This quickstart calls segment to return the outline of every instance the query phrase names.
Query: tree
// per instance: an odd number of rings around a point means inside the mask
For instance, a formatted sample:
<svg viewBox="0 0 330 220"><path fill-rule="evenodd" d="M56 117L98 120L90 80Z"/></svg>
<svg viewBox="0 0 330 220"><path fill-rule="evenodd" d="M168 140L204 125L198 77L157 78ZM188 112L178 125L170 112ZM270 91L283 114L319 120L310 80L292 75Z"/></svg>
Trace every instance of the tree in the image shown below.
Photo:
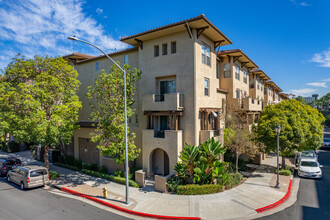
<svg viewBox="0 0 330 220"><path fill-rule="evenodd" d="M325 123L326 126L329 127L330 127L330 114L325 117L326 118Z"/></svg>
<svg viewBox="0 0 330 220"><path fill-rule="evenodd" d="M330 94L330 93L327 93L327 94L323 96L319 99L315 101L315 103L318 107L327 108L329 106Z"/></svg>
<svg viewBox="0 0 330 220"><path fill-rule="evenodd" d="M48 150L51 145L62 142L67 144L71 142L74 129L77 129L78 113L82 106L76 93L81 83L77 80L78 74L64 59L57 57L44 57L36 56L32 59L27 59L23 56L17 55L4 71L4 78L0 84L0 110L1 124L0 129L4 132L8 132L15 136L16 141L21 143L25 142L41 144L45 147L44 159L46 168L49 169Z"/></svg>
<svg viewBox="0 0 330 220"><path fill-rule="evenodd" d="M88 90L87 96L90 101L90 105L92 109L91 116L92 121L97 122L97 128L91 135L92 141L96 143L98 148L100 149L103 156L111 156L117 164L123 164L125 160L125 134L124 119L125 121L124 112L124 76L122 71L115 65L113 65L109 74L102 70L99 76L95 81L93 87L89 87ZM133 72L129 65L125 64L123 68L126 70L127 76L126 80L127 86L127 115L128 117L132 116L134 112L132 108L134 101L133 97L136 90L136 82L140 79L141 71L139 71L135 68ZM139 154L141 150L134 145L135 134L128 129L128 159L132 162Z"/></svg>
<svg viewBox="0 0 330 220"><path fill-rule="evenodd" d="M298 101L302 103L303 104L307 104L306 100L301 96L299 96L295 99Z"/></svg>
<svg viewBox="0 0 330 220"><path fill-rule="evenodd" d="M263 142L265 144L267 152L272 151L276 152L277 146L275 126L280 125L281 126L280 141L280 153L282 157L282 168L285 168L285 156L292 155L295 151L314 150L321 146L323 135L322 131L323 127L322 124L325 119L321 113L317 110L296 100L288 99L290 100L285 100L275 105L269 105L264 109L258 122L257 132L259 141Z"/></svg>
<svg viewBox="0 0 330 220"><path fill-rule="evenodd" d="M251 133L248 127L245 123L243 112L237 111L233 111L228 114L226 121L227 126L228 127L224 129L224 146L235 154L236 162L236 174L238 171L238 161L239 157L243 154L247 155L250 157L256 156L255 155L257 151L257 148L254 142L251 137Z"/></svg>

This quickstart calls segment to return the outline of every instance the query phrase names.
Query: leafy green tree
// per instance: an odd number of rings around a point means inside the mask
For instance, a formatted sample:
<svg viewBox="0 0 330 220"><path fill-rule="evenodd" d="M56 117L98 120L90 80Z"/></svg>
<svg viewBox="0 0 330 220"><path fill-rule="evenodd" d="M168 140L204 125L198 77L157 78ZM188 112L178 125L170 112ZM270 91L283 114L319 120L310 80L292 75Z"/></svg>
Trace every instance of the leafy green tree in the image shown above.
<svg viewBox="0 0 330 220"><path fill-rule="evenodd" d="M328 127L330 127L330 114L326 116L325 125Z"/></svg>
<svg viewBox="0 0 330 220"><path fill-rule="evenodd" d="M327 94L323 96L319 99L315 101L315 103L318 107L322 107L325 108L329 106L330 94L330 93L327 93Z"/></svg>
<svg viewBox="0 0 330 220"><path fill-rule="evenodd" d="M323 135L322 131L323 127L322 124L325 119L321 113L317 110L296 100L288 99L290 100L285 100L275 105L269 105L264 109L258 122L257 132L259 141L263 142L266 147L266 152L272 151L276 152L277 146L275 126L279 125L281 126L280 141L280 154L282 157L282 167L285 168L285 156L291 155L297 151L310 150L314 150L321 146Z"/></svg>
<svg viewBox="0 0 330 220"><path fill-rule="evenodd" d="M298 101L302 103L303 104L307 104L306 100L301 96L299 96L295 99Z"/></svg>
<svg viewBox="0 0 330 220"><path fill-rule="evenodd" d="M184 148L181 152L179 158L182 160L177 163L174 168L183 182L188 183L192 182L196 184L213 184L219 179L226 175L226 171L227 165L225 162L221 162L221 155L227 150L218 142L216 142L213 137L199 146L185 144Z"/></svg>
<svg viewBox="0 0 330 220"><path fill-rule="evenodd" d="M117 164L123 164L125 160L125 134L124 119L125 121L124 112L124 74L116 65L112 65L110 73L106 73L103 69L95 81L93 87L89 86L87 96L90 101L90 105L92 109L91 116L91 120L97 122L97 128L91 135L91 140L99 145L96 146L100 149L103 156L111 156ZM130 117L135 112L131 109L134 102L133 96L136 90L136 84L141 75L141 71L136 69L132 70L128 64L125 64L123 68L126 70L127 75L126 79L127 87L127 116ZM139 154L141 150L134 145L135 134L128 129L128 159L132 162Z"/></svg>
<svg viewBox="0 0 330 220"><path fill-rule="evenodd" d="M4 77L0 82L0 115L1 119L0 126L1 133L9 133L15 136L16 141L21 143L25 142L41 144L45 147L45 152L44 156L46 169L49 169L48 154L48 150L51 145L62 142L67 144L71 142L74 129L77 129L78 113L82 106L76 93L81 83L77 80L78 74L63 58L44 57L36 56L32 59L27 59L23 56L17 55L3 72Z"/></svg>

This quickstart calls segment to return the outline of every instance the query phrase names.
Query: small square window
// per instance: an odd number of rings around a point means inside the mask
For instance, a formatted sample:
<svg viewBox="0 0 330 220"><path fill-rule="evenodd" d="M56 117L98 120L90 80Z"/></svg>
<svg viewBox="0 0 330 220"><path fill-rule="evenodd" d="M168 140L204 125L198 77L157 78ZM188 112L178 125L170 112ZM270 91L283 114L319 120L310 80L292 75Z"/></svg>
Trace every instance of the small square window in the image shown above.
<svg viewBox="0 0 330 220"><path fill-rule="evenodd" d="M171 43L171 52L172 54L176 53L176 42L174 41L172 42Z"/></svg>
<svg viewBox="0 0 330 220"><path fill-rule="evenodd" d="M204 80L204 92L205 96L209 96L209 80L210 79L206 78Z"/></svg>
<svg viewBox="0 0 330 220"><path fill-rule="evenodd" d="M162 44L162 55L167 55L167 44L165 43L166 44Z"/></svg>
<svg viewBox="0 0 330 220"><path fill-rule="evenodd" d="M99 62L95 62L95 71L98 72L99 70Z"/></svg>
<svg viewBox="0 0 330 220"><path fill-rule="evenodd" d="M154 56L157 57L159 56L159 45L155 45L154 48Z"/></svg>

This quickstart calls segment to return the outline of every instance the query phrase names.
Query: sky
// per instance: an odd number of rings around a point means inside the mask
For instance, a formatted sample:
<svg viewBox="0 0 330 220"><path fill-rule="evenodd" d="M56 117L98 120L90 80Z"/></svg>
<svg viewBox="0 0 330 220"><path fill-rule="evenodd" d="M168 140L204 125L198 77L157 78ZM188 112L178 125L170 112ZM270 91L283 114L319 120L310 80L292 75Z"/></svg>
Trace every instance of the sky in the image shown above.
<svg viewBox="0 0 330 220"><path fill-rule="evenodd" d="M248 0L185 1L179 0L153 1L73 0L0 0L0 69L5 68L14 56L19 53L28 57L39 55L63 56L75 52L79 52L94 55L101 55L98 51L84 44L67 40L67 37L73 35L91 42L97 45L107 52L124 49L129 46L119 41L121 37L127 36L203 14L231 40L234 44L221 47L221 50L240 48L285 92L303 96L310 96L315 93L321 96L330 91L330 0Z"/></svg>

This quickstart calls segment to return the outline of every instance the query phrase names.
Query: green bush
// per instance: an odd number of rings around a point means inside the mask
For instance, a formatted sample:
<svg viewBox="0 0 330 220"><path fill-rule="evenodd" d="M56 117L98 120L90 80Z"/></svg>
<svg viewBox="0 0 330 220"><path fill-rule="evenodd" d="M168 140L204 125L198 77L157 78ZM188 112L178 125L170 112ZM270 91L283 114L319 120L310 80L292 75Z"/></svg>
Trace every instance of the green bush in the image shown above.
<svg viewBox="0 0 330 220"><path fill-rule="evenodd" d="M280 169L279 174L282 175L286 176L290 176L292 173L290 169ZM277 169L275 169L275 174L277 174Z"/></svg>
<svg viewBox="0 0 330 220"><path fill-rule="evenodd" d="M100 166L99 170L97 170L101 173L102 173L106 174L107 172L107 168L104 166Z"/></svg>
<svg viewBox="0 0 330 220"><path fill-rule="evenodd" d="M216 193L221 192L224 186L218 185L207 184L205 185L189 184L187 185L181 185L177 186L177 194L182 195L199 195Z"/></svg>
<svg viewBox="0 0 330 220"><path fill-rule="evenodd" d="M1 150L5 152L8 152L8 145L5 144L5 142L1 142Z"/></svg>
<svg viewBox="0 0 330 220"><path fill-rule="evenodd" d="M125 183L126 185L126 179L122 177L118 177L111 175L98 172L90 170L83 169L81 172L85 174L101 178L110 180L111 181L119 183L124 185ZM133 187L138 188L140 187L137 183L131 180L129 180L129 185Z"/></svg>
<svg viewBox="0 0 330 220"><path fill-rule="evenodd" d="M116 170L118 171L114 171L114 176L118 177L122 177L122 171L120 170Z"/></svg>
<svg viewBox="0 0 330 220"><path fill-rule="evenodd" d="M82 161L78 159L76 159L72 156L65 156L64 159L63 163L68 165L76 167L80 169L82 168Z"/></svg>
<svg viewBox="0 0 330 220"><path fill-rule="evenodd" d="M91 164L83 163L82 165L82 169L93 170L94 171L98 171L98 165L96 164Z"/></svg>
<svg viewBox="0 0 330 220"><path fill-rule="evenodd" d="M9 141L8 144L8 150L6 151L11 152L18 152L20 149L20 145L15 141Z"/></svg>
<svg viewBox="0 0 330 220"><path fill-rule="evenodd" d="M56 179L61 176L60 175L60 174L55 171L50 171L49 174L49 179L51 180Z"/></svg>
<svg viewBox="0 0 330 220"><path fill-rule="evenodd" d="M240 173L230 173L228 176L228 178L224 185L226 189L230 189L234 186L239 184L242 180L243 179L243 175Z"/></svg>
<svg viewBox="0 0 330 220"><path fill-rule="evenodd" d="M58 163L54 163L54 165L62 167L68 169L76 171L80 171L81 169L75 166L70 165L62 163L56 162Z"/></svg>
<svg viewBox="0 0 330 220"><path fill-rule="evenodd" d="M173 176L169 178L168 177L167 184L167 185L172 192L176 192L177 191L177 187L181 184L182 184L182 183L181 179L177 176Z"/></svg>
<svg viewBox="0 0 330 220"><path fill-rule="evenodd" d="M232 152L228 150L228 151L225 152L224 157L224 161L229 162L229 172L235 172L236 168L236 158ZM239 158L238 161L238 170L241 171L246 171L246 166L248 162L244 161L243 159Z"/></svg>

